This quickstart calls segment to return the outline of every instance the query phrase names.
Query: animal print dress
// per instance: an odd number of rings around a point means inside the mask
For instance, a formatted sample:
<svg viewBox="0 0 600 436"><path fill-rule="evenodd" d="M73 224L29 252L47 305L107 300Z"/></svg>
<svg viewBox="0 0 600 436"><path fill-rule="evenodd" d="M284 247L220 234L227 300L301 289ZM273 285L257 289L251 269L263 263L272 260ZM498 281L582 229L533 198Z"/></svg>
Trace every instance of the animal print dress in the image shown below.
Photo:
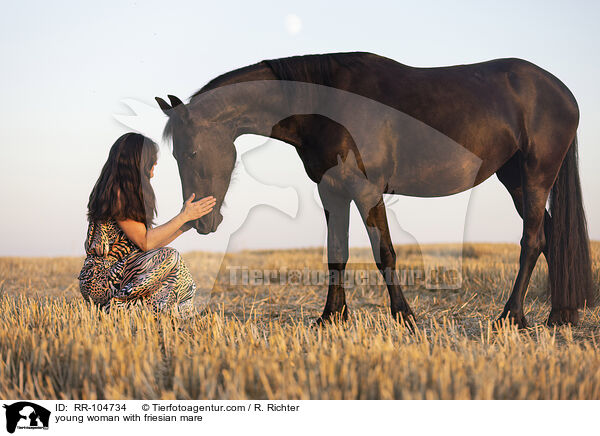
<svg viewBox="0 0 600 436"><path fill-rule="evenodd" d="M173 309L176 316L186 319L193 315L192 297L197 289L189 271L177 251L169 247L162 247L144 252L139 249L125 234L114 219L105 222L89 223L85 244L86 258L79 276L81 294L86 301L90 300L106 311L115 306L126 306L132 303L140 302L149 303L153 313L157 315ZM104 244L109 248L106 256L99 256L93 251L97 244Z"/></svg>

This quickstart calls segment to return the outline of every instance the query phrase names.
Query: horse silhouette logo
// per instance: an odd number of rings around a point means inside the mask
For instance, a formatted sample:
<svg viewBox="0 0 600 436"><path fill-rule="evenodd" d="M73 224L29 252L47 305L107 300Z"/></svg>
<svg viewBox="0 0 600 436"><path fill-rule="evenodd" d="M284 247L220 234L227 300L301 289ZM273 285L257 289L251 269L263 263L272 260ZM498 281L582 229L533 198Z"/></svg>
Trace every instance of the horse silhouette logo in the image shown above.
<svg viewBox="0 0 600 436"><path fill-rule="evenodd" d="M9 433L14 433L16 428L23 429L48 429L51 412L43 407L31 402L22 401L7 405L2 405L6 410L6 428Z"/></svg>

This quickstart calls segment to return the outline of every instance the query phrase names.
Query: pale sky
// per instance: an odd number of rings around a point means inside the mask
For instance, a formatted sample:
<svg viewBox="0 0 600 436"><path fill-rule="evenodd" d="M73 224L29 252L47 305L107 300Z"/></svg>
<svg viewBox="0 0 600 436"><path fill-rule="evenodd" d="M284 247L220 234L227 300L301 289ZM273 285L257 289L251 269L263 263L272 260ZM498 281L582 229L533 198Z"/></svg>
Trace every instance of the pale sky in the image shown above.
<svg viewBox="0 0 600 436"><path fill-rule="evenodd" d="M440 66L469 63L504 57L521 57L546 69L562 80L578 99L581 115L579 131L580 169L591 238L600 239L600 85L600 60L598 55L600 8L596 2L465 1L461 2L324 2L307 0L302 2L139 2L105 1L93 6L82 2L13 2L3 5L0 20L0 86L2 127L0 131L0 256L37 256L82 255L87 222L85 216L88 197L115 138L132 129L115 118L132 112L122 101L129 99L155 107L154 97L174 94L184 100L210 80L222 73L266 59L305 54L350 51L370 51L412 66ZM245 155L246 172L262 183L289 190L253 191L257 204L266 202L286 211L287 215L265 205L253 208L244 224L231 237L229 250L321 246L325 236L325 220L314 197L314 184L308 179L292 146L272 140ZM413 240L420 242L498 241L519 242L522 226L508 194L494 177L468 193L442 199L412 199L400 196L391 200L397 220L390 223L395 243ZM181 192L176 163L163 143L153 184L157 194L160 225L180 210ZM182 251L201 250L220 251L226 248L229 235L200 236L190 231L171 245ZM355 214L351 222L351 246L366 246L368 239ZM238 139L240 148L266 139L248 137ZM239 199L247 185L238 181L235 187ZM228 202L231 213L244 211L234 203ZM148 128L160 131L161 116Z"/></svg>

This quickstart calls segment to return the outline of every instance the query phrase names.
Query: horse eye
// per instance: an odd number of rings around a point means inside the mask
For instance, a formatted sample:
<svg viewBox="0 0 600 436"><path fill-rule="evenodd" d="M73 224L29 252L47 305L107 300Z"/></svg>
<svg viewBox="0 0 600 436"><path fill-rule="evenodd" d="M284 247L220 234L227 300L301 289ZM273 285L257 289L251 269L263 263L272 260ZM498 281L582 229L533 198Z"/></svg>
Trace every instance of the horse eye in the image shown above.
<svg viewBox="0 0 600 436"><path fill-rule="evenodd" d="M197 153L197 151L192 151L194 152L189 153L188 156L190 159L195 157Z"/></svg>

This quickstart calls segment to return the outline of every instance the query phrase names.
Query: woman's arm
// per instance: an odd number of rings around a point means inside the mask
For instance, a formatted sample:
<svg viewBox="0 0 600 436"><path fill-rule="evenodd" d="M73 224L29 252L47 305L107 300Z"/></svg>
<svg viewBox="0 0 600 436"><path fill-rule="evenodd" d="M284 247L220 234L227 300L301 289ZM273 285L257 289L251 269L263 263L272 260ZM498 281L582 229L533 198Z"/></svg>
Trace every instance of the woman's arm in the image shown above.
<svg viewBox="0 0 600 436"><path fill-rule="evenodd" d="M165 240L161 242L159 246L165 246L171 242L182 234L187 231L192 227L188 221L187 223L186 223L178 229L170 236Z"/></svg>
<svg viewBox="0 0 600 436"><path fill-rule="evenodd" d="M175 239L183 233L182 226L189 221L197 219L209 213L214 207L216 200L211 196L192 203L194 193L185 203L180 213L166 223L151 229L147 229L144 223L129 219L123 220L117 220L117 222L128 238L138 246L143 252L164 246Z"/></svg>
<svg viewBox="0 0 600 436"><path fill-rule="evenodd" d="M175 239L175 233L185 222L179 214L166 223L151 229L147 229L144 223L129 219L125 220L117 220L117 222L128 238L138 246L142 251L146 251L161 247ZM172 235L173 237L169 239Z"/></svg>

